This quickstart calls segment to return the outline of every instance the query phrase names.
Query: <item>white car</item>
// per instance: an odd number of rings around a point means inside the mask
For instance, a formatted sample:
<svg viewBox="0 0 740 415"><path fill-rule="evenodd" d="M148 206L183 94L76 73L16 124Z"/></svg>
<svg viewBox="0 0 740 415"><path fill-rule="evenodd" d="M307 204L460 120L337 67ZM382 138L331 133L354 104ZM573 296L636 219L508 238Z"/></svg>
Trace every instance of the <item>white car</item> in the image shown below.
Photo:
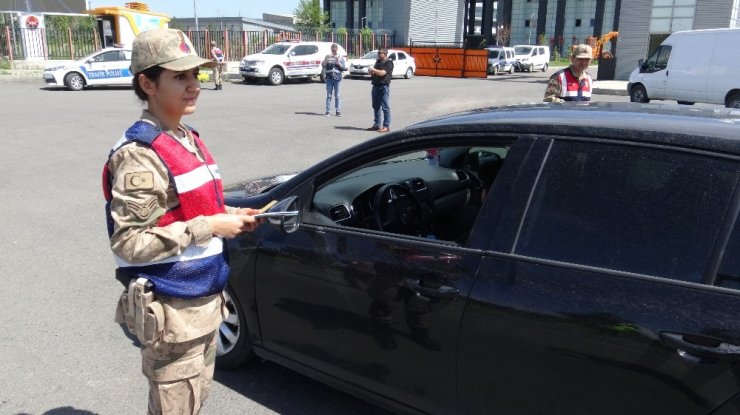
<svg viewBox="0 0 740 415"><path fill-rule="evenodd" d="M550 50L549 46L531 45L514 45L515 57L518 63L517 64L517 70L531 72L538 68L543 72L547 71L549 66L550 54Z"/></svg>
<svg viewBox="0 0 740 415"><path fill-rule="evenodd" d="M105 86L132 85L133 75L130 70L132 51L128 49L114 48L107 48L89 55L80 60L48 67L44 71L43 77L48 87L64 87L77 92L89 86Z"/></svg>
<svg viewBox="0 0 740 415"><path fill-rule="evenodd" d="M408 79L412 78L416 71L415 59L404 51L392 49L388 49L388 58L394 62L394 66L393 77L404 77ZM362 58L353 59L349 61L349 75L353 77L368 76L368 68L374 65L377 59L377 50L373 50L364 55Z"/></svg>
<svg viewBox="0 0 740 415"><path fill-rule="evenodd" d="M245 56L240 63L240 72L245 82L252 83L264 78L272 85L281 85L286 78L299 78L307 80L318 76L323 83L325 79L325 73L321 64L326 55L331 54L331 42L293 42L287 41L273 44L259 53ZM339 44L338 55L347 57L347 53Z"/></svg>

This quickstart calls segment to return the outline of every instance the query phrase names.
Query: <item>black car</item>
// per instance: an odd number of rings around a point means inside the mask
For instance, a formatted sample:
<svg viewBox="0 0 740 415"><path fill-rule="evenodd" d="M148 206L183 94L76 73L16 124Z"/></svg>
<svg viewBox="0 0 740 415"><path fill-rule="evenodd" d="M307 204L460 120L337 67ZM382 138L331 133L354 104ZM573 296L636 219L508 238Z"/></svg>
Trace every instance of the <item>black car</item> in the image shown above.
<svg viewBox="0 0 740 415"><path fill-rule="evenodd" d="M230 205L258 207L277 199L269 223L228 243L233 274L226 292L233 315L221 326L219 367L236 367L254 355L279 363L398 412L441 414L740 414L740 202L740 112L701 110L664 105L591 103L582 105L550 104L482 109L427 121L355 146L271 187L235 186L226 194Z"/></svg>

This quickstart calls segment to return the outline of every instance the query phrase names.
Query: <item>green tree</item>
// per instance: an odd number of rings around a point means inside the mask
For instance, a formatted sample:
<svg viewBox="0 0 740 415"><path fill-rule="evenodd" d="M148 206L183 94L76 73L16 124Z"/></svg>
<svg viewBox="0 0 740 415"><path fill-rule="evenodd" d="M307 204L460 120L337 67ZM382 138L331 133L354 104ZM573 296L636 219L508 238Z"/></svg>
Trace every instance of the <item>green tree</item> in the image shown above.
<svg viewBox="0 0 740 415"><path fill-rule="evenodd" d="M75 16L53 15L47 15L44 20L47 28L55 30L65 30L69 28L74 29L91 29L95 27L96 23L94 18L90 16Z"/></svg>
<svg viewBox="0 0 740 415"><path fill-rule="evenodd" d="M327 32L329 29L329 13L322 11L321 7L320 0L301 0L295 10L296 22L296 27L299 31L306 32Z"/></svg>

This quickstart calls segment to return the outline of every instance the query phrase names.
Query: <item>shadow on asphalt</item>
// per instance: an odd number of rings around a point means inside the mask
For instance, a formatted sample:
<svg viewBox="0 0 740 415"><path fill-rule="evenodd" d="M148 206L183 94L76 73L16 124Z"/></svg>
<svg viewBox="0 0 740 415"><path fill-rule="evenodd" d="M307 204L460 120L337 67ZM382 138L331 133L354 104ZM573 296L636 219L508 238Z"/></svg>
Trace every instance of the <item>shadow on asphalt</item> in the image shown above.
<svg viewBox="0 0 740 415"><path fill-rule="evenodd" d="M334 128L338 130L357 131L367 131L367 128L356 127L352 126L335 126Z"/></svg>
<svg viewBox="0 0 740 415"><path fill-rule="evenodd" d="M393 415L380 408L334 389L310 378L271 362L254 360L241 368L227 371L219 370L215 372L214 380L259 404L279 414L292 415L307 414L340 415L350 414L357 415Z"/></svg>
<svg viewBox="0 0 740 415"><path fill-rule="evenodd" d="M294 114L299 115L303 115L320 116L324 116L324 113L312 112L296 112Z"/></svg>

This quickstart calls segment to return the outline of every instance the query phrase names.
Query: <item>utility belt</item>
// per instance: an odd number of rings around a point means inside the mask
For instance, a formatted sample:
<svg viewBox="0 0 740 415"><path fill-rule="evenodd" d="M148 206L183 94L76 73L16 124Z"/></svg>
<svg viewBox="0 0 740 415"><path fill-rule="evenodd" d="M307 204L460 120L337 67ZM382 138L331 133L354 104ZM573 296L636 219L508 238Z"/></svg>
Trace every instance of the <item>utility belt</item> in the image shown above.
<svg viewBox="0 0 740 415"><path fill-rule="evenodd" d="M126 287L117 302L115 318L115 322L121 324L145 346L151 346L157 342L172 343L178 343L198 338L213 332L230 313L221 293L199 298L185 299L163 296L156 297L152 285L147 279L130 274L123 270L116 269L116 279Z"/></svg>
<svg viewBox="0 0 740 415"><path fill-rule="evenodd" d="M161 303L156 300L152 285L146 278L133 277L120 270L116 270L116 279L123 283L126 287L117 304L115 321L120 324L125 324L129 332L135 335L143 345L150 346L159 340L164 330L165 314Z"/></svg>

